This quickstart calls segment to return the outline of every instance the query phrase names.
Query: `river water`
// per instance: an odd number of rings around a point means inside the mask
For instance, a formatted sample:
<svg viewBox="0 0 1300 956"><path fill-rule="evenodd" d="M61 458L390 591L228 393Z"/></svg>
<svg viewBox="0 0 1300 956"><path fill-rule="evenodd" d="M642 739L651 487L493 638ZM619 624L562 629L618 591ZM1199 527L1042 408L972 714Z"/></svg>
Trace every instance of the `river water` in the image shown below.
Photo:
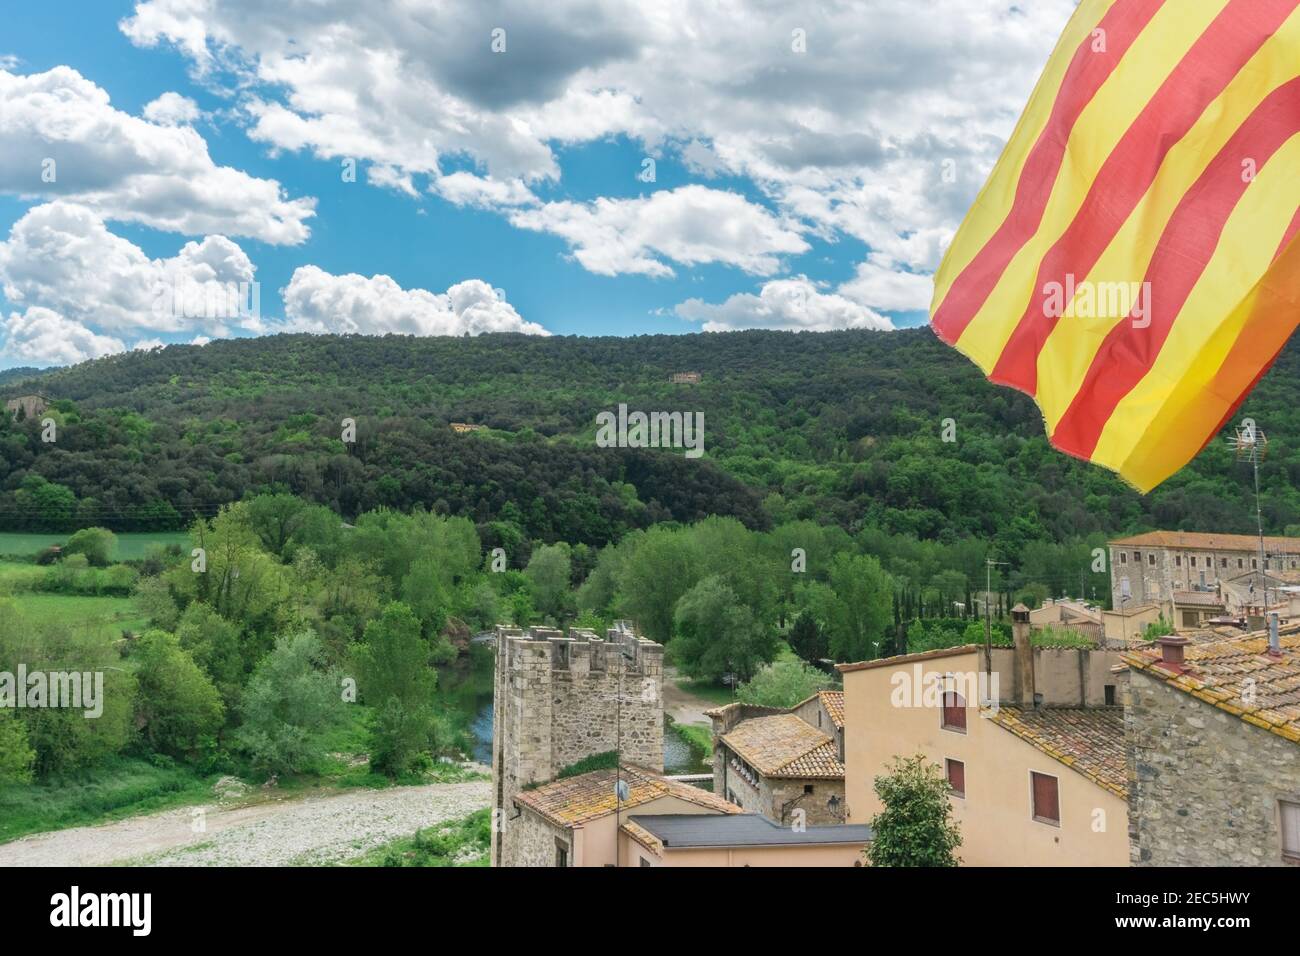
<svg viewBox="0 0 1300 956"><path fill-rule="evenodd" d="M669 774L695 774L711 772L711 766L707 761L697 758L694 750L684 738L676 732L671 723L665 717L664 746L664 771ZM489 692L484 699L479 700L471 725L474 741L473 757L476 761L491 765L493 726L493 697Z"/></svg>

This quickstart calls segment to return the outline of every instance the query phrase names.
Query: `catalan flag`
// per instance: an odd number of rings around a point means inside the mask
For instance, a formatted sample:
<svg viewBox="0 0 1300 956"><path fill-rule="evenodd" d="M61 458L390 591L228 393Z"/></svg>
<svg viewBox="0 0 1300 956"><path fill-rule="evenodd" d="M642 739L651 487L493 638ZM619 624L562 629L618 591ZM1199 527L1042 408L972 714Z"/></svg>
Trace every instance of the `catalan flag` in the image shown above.
<svg viewBox="0 0 1300 956"><path fill-rule="evenodd" d="M956 235L936 275L931 324L940 337L972 359L990 379L1035 397L1053 446L1118 472L1141 491L1149 491L1192 459L1233 415L1300 322L1300 168L1300 0L1083 0L1071 18L999 162Z"/></svg>

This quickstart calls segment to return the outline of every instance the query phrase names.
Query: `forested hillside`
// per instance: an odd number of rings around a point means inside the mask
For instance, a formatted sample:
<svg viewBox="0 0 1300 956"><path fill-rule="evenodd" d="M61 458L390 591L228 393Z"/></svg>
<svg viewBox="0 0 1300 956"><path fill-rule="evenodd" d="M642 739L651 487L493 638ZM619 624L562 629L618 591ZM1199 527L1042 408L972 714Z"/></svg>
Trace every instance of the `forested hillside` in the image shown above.
<svg viewBox="0 0 1300 956"><path fill-rule="evenodd" d="M1108 473L1049 449L1036 407L1019 393L989 385L968 361L919 330L809 334L767 332L602 338L489 335L473 338L278 336L123 354L26 379L20 374L0 381L4 398L35 391L51 400L58 438L43 444L39 421L0 422L0 525L11 530L61 530L93 523L121 530L178 528L254 491L288 490L352 516L381 505L406 510L418 505L474 519L487 543L517 539L603 544L633 528L727 514L758 530L800 518L947 542L975 536L1014 554L1029 540L1056 540L1156 526L1245 532L1254 528L1248 476L1219 441L1176 477L1144 499ZM1279 533L1300 520L1300 423L1296 349L1290 346L1244 409L1274 440L1265 473L1267 525ZM705 456L689 461L678 450L599 449L594 442L596 414L624 402L634 409L704 412ZM342 419L357 420L355 444L340 441ZM484 424L491 430L455 435L452 421ZM701 372L700 384L670 384L670 374ZM942 441L947 418L955 421L955 441Z"/></svg>

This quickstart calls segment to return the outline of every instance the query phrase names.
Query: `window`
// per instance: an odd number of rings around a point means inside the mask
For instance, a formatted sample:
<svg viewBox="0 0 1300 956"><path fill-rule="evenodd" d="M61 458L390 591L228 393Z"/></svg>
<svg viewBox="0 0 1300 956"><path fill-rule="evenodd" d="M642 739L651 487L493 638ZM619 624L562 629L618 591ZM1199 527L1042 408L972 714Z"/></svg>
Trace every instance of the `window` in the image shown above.
<svg viewBox="0 0 1300 956"><path fill-rule="evenodd" d="M567 845L557 840L556 845L555 866L559 868L563 868L567 867L568 851Z"/></svg>
<svg viewBox="0 0 1300 956"><path fill-rule="evenodd" d="M965 798L964 762L952 759L946 759L945 763L947 780L952 789L954 796Z"/></svg>
<svg viewBox="0 0 1300 956"><path fill-rule="evenodd" d="M1283 800L1279 802L1282 837L1282 854L1284 859L1296 863L1300 863L1300 802Z"/></svg>
<svg viewBox="0 0 1300 956"><path fill-rule="evenodd" d="M963 697L955 691L949 690L944 692L942 704L942 728L965 734L967 728L966 713L966 703Z"/></svg>
<svg viewBox="0 0 1300 956"><path fill-rule="evenodd" d="M814 793L814 786L810 784L804 784L803 791L806 795Z"/></svg>
<svg viewBox="0 0 1300 956"><path fill-rule="evenodd" d="M1127 553L1120 552L1120 564L1127 564Z"/></svg>
<svg viewBox="0 0 1300 956"><path fill-rule="evenodd" d="M1148 564L1151 566L1155 566L1156 562L1156 557L1155 553L1148 553Z"/></svg>
<svg viewBox="0 0 1300 956"><path fill-rule="evenodd" d="M1197 567L1197 556L1190 556L1190 564L1193 568Z"/></svg>
<svg viewBox="0 0 1300 956"><path fill-rule="evenodd" d="M1251 564L1251 570L1258 570L1258 560L1253 558L1252 557Z"/></svg>
<svg viewBox="0 0 1300 956"><path fill-rule="evenodd" d="M1182 556L1180 555L1175 557L1175 563L1176 567L1182 567Z"/></svg>
<svg viewBox="0 0 1300 956"><path fill-rule="evenodd" d="M1220 568L1228 568L1228 558L1220 558Z"/></svg>
<svg viewBox="0 0 1300 956"><path fill-rule="evenodd" d="M1237 561L1238 569L1244 569L1244 559L1238 557Z"/></svg>
<svg viewBox="0 0 1300 956"><path fill-rule="evenodd" d="M1104 694L1105 704L1108 706L1114 706L1116 703L1116 685L1104 685Z"/></svg>
<svg viewBox="0 0 1300 956"><path fill-rule="evenodd" d="M1133 553L1134 563L1140 563L1141 557L1141 551L1134 551Z"/></svg>
<svg viewBox="0 0 1300 956"><path fill-rule="evenodd" d="M1058 781L1056 777L1031 771L1032 816L1035 821L1060 826Z"/></svg>

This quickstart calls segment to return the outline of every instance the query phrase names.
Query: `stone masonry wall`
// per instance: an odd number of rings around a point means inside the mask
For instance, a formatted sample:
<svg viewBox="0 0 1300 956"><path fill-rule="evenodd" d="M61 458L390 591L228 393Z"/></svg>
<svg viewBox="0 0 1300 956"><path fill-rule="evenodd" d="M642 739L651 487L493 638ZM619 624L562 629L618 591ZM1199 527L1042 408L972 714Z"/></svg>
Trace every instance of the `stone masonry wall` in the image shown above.
<svg viewBox="0 0 1300 956"><path fill-rule="evenodd" d="M1300 746L1134 670L1129 681L1125 719L1128 756L1130 851L1134 866L1283 865L1278 800L1300 800Z"/></svg>

